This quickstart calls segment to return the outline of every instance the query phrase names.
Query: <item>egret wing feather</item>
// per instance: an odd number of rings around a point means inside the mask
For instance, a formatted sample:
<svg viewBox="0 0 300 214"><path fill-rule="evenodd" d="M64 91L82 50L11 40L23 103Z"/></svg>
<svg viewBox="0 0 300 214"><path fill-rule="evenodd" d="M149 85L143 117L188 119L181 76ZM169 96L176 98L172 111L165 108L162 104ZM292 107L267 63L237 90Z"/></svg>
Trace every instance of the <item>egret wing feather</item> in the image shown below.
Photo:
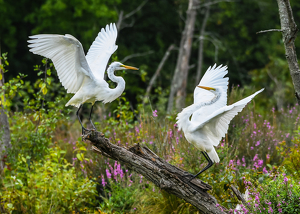
<svg viewBox="0 0 300 214"><path fill-rule="evenodd" d="M117 36L117 29L115 24L109 24L111 25L106 25L106 29L102 28L95 40L91 46L86 56L88 64L92 71L94 75L97 79L104 79L104 75L107 64L109 59L113 53L117 50L118 46L115 44Z"/></svg>
<svg viewBox="0 0 300 214"><path fill-rule="evenodd" d="M199 83L199 86L204 86L216 88L220 88L222 92L219 100L212 106L205 106L195 112L194 113L191 119L193 121L198 121L202 118L225 106L227 103L227 90L229 77L223 77L228 73L227 66L223 66L221 65L217 67L216 68L216 63L213 67L209 67ZM206 90L198 87L195 87L194 94L194 103L205 102L210 100L214 98L214 94L209 91Z"/></svg>
<svg viewBox="0 0 300 214"><path fill-rule="evenodd" d="M57 71L60 81L67 91L69 93L76 93L82 85L84 77L88 76L89 78L94 79L94 77L87 63L83 49L81 43L74 37L68 34L64 35L43 34L41 35L35 35L28 37L32 40L28 40L29 44L30 51L34 53L48 58L52 60Z"/></svg>
<svg viewBox="0 0 300 214"><path fill-rule="evenodd" d="M259 93L263 91L265 89L261 89L253 94L231 105L227 106L225 106L216 111L212 114L208 116L206 120L198 125L194 126L191 132L195 132L200 131L206 135L210 140L211 138L211 143L215 146L217 146L222 138L227 133L229 124L232 119L240 112L241 112L246 105L248 103Z"/></svg>

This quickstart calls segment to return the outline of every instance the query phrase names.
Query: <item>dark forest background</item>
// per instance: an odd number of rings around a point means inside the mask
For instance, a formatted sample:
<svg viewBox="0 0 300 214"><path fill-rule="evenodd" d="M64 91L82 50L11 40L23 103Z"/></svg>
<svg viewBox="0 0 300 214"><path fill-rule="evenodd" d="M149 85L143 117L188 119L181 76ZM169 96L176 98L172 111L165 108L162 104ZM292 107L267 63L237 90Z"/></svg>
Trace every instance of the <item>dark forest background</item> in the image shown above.
<svg viewBox="0 0 300 214"><path fill-rule="evenodd" d="M33 66L40 63L42 57L29 53L27 45L28 36L35 34L71 34L81 41L86 52L102 27L111 22L118 22L122 14L124 18L119 28L119 33L117 41L118 49L114 55L118 61L130 56L126 63L141 68L141 72L128 73L124 77L127 84L126 93L131 102L135 104L141 101L150 80L168 47L172 44L179 48L181 36L184 29L188 4L187 0L132 1L118 0L90 0L86 1L70 0L42 0L32 1L24 0L14 1L0 0L0 43L2 53L8 52L8 59L12 62L7 69L6 79L10 79L20 73L28 74L28 79L34 81L36 77ZM277 93L288 98L285 102L292 103L293 97L284 94L286 90L291 89L287 66L285 59L281 33L275 32L255 34L261 30L280 28L280 23L277 4L275 0L242 0L228 1L201 1L197 6L197 13L193 37L187 88L187 94L191 94L196 84L195 79L198 62L198 53L200 38L204 39L203 46L203 57L202 74L211 65L215 63L228 65L229 69L230 84L245 86L250 84L258 88L265 87L268 94ZM177 60L178 49L174 49L165 64L151 92L155 93L155 88L160 88L168 94ZM291 1L296 23L300 21L300 1ZM199 35L208 6L209 12L204 33ZM284 88L277 87L271 75L281 81ZM299 52L300 40L296 40L297 51ZM275 101L271 104L282 106ZM271 66L269 74L265 70Z"/></svg>

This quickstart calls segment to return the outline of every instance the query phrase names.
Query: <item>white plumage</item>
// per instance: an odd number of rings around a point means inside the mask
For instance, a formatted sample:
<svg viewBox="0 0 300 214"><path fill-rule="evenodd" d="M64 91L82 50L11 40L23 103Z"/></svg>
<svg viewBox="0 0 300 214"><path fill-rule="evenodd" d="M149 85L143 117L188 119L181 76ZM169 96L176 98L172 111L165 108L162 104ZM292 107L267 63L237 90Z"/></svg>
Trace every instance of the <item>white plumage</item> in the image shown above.
<svg viewBox="0 0 300 214"><path fill-rule="evenodd" d="M192 143L195 147L204 152L203 154L209 162L209 165L199 172L195 177L212 165L211 161L218 163L220 160L215 150L214 146L218 146L221 139L224 137L228 130L228 126L231 120L253 99L256 95L265 89L262 89L247 97L231 105L227 106L227 97L228 77L224 77L228 72L226 66L219 65L217 68L215 64L213 67L209 67L199 84L195 89L194 94L194 104L191 105L183 109L177 116L177 123L179 130L182 129L188 142Z"/></svg>
<svg viewBox="0 0 300 214"><path fill-rule="evenodd" d="M113 89L109 88L108 84L104 79L105 69L109 59L118 47L115 43L117 38L117 29L115 24L106 25L106 29L102 28L89 50L86 56L85 56L82 44L74 37L68 34L64 35L44 34L30 36L29 45L30 51L34 53L51 59L57 71L58 75L60 81L67 91L67 93L76 93L65 106L72 105L76 107L81 107L82 104L88 102L93 104L97 101L103 101L104 103L111 102L121 95L125 88L125 82L123 78L114 75L114 71L128 69L138 70L137 68L124 65L119 62L112 63L107 70L109 79L117 83L117 87Z"/></svg>

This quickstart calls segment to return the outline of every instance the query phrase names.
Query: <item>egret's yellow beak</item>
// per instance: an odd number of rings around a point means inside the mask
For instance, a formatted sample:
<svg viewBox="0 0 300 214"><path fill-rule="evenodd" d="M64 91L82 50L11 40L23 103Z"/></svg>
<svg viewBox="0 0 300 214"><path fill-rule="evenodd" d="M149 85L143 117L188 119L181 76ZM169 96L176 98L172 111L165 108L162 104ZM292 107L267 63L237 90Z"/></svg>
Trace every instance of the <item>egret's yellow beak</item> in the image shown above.
<svg viewBox="0 0 300 214"><path fill-rule="evenodd" d="M124 65L120 65L123 67L127 69L134 70L140 70L138 68L130 66Z"/></svg>
<svg viewBox="0 0 300 214"><path fill-rule="evenodd" d="M203 86L197 86L197 87L207 90L217 90L215 88Z"/></svg>

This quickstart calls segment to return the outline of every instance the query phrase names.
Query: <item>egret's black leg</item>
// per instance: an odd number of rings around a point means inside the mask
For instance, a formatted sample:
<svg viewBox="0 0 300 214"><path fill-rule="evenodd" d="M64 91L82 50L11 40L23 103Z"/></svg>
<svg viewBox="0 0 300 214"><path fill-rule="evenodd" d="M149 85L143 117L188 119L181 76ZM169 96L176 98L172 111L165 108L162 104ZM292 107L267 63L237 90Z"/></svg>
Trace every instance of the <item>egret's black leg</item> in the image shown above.
<svg viewBox="0 0 300 214"><path fill-rule="evenodd" d="M208 162L208 165L204 168L198 173L192 177L189 181L190 181L195 178L203 172L209 168L213 165L213 162L210 158L207 153L202 151L202 153Z"/></svg>
<svg viewBox="0 0 300 214"><path fill-rule="evenodd" d="M81 121L79 114L79 112L82 106L82 104L81 104L76 113L77 116L82 128L82 135L85 133L83 132L88 130L85 128L84 127Z"/></svg>
<svg viewBox="0 0 300 214"><path fill-rule="evenodd" d="M89 120L93 127L96 132L96 130L95 125L93 123L91 119L91 116L94 104L92 104L92 105L89 116Z"/></svg>

